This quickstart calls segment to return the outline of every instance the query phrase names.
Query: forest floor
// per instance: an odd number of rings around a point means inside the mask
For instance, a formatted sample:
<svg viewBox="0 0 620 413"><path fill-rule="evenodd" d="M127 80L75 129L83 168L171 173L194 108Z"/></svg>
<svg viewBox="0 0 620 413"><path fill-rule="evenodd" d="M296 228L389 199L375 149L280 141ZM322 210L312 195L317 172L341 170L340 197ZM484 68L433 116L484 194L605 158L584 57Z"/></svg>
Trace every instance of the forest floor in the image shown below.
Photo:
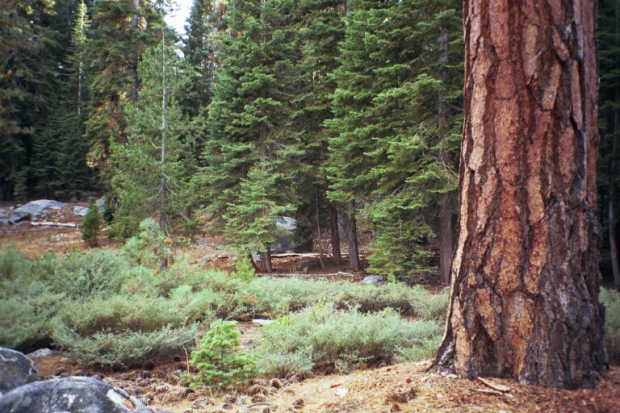
<svg viewBox="0 0 620 413"><path fill-rule="evenodd" d="M429 412L469 412L522 413L539 412L620 413L620 366L612 366L610 370L603 373L596 388L571 391L523 385L506 379L470 380L441 376L424 372L430 361L409 363L353 371L346 375L332 375L296 377L287 380L273 379L258 379L244 392L228 392L220 394L203 390L190 390L180 382L180 375L187 371L188 354L181 352L170 359L156 360L146 368L117 371L98 370L82 366L64 357L59 353L37 359L37 368L41 377L80 375L101 377L143 399L153 406L165 408L175 413L250 412L270 413L277 412L336 413ZM14 243L17 249L30 258L35 258L47 251L61 254L86 248L81 240L78 228L34 226L28 221L9 227L0 227L0 248L9 243ZM351 274L345 267L336 265L315 255L281 255L274 258L275 276L294 276L302 278L360 280L364 274ZM229 270L233 268L233 255L222 248L222 240L216 237L204 237L182 248L192 263ZM241 334L241 345L247 349L257 345L260 339L260 327L251 323L238 323ZM72 214L73 204L46 220L52 222L79 223L82 218ZM100 241L102 247L115 249L121 246L103 235Z"/></svg>

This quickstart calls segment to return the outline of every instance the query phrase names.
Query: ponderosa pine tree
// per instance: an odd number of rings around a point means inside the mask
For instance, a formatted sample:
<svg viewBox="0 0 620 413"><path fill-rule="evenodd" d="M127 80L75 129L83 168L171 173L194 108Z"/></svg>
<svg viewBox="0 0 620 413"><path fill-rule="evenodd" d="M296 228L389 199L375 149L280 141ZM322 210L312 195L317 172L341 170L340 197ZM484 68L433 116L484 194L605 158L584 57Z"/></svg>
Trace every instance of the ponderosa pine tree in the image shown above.
<svg viewBox="0 0 620 413"><path fill-rule="evenodd" d="M111 157L114 172L112 187L118 199L118 206L114 215L113 231L116 236L126 238L136 233L142 220L156 214L163 232L168 234L174 224L189 221L192 194L188 193L188 182L194 170L193 154L189 150L191 146L190 123L182 112L177 96L189 80L189 71L177 55L172 42L163 42L148 49L143 53L138 69L142 85L137 103L126 102L122 107L127 124L125 142L113 141L111 145Z"/></svg>
<svg viewBox="0 0 620 413"><path fill-rule="evenodd" d="M341 64L333 74L339 86L333 95L334 118L326 122L334 136L329 140L330 156L325 168L330 178L330 195L334 200L357 205L353 210L377 233L371 249L369 270L396 279L409 277L412 273L432 270L429 261L427 244L435 235L441 202L455 189L456 165L455 156L459 139L459 101L462 78L459 62L462 57L459 10L457 1L404 0L380 3L356 1L348 20L345 40L341 44ZM451 248L446 254L450 258Z"/></svg>
<svg viewBox="0 0 620 413"><path fill-rule="evenodd" d="M597 220L596 171L598 151L597 110L598 85L595 36L595 3L576 0L549 3L543 8L537 0L507 0L495 2L465 0L464 5L465 42L466 48L464 102L465 121L460 170L460 233L452 268L452 283L445 336L434 362L437 371L451 371L463 377L491 376L513 378L521 383L571 388L593 385L608 362L604 344L604 309L599 303L599 226Z"/></svg>
<svg viewBox="0 0 620 413"><path fill-rule="evenodd" d="M233 216L239 211L241 183L250 184L258 182L248 176L251 170L264 170L257 165L269 165L268 171L274 175L267 182L273 187L260 189L261 193L272 194L274 208L288 205L293 195L292 187L296 170L292 168L290 160L297 154L290 142L289 117L291 110L292 85L294 80L293 65L297 57L292 24L294 1L286 0L261 1L257 0L247 1L230 1L225 16L228 26L226 31L220 34L216 51L220 59L213 90L213 99L209 109L209 125L208 136L203 153L204 167L200 176L208 208L214 219L213 224L227 232L226 224L240 221ZM263 224L247 221L248 227L259 226Z"/></svg>

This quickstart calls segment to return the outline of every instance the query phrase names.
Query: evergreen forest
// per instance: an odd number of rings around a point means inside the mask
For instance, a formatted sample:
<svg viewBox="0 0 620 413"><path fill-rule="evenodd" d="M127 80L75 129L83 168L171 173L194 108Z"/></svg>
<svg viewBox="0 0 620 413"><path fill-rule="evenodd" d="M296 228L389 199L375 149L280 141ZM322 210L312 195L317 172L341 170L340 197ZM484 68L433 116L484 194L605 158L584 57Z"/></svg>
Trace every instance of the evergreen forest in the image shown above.
<svg viewBox="0 0 620 413"><path fill-rule="evenodd" d="M308 233L340 229L351 256L350 267L360 270L358 239L363 235L368 241L367 271L394 279L436 277L447 284L449 262L455 242L459 156L462 124L463 46L461 1L453 0L366 1L362 0L303 0L235 1L193 0L184 37L165 24L164 16L175 5L163 0L104 1L88 0L9 0L0 5L1 32L0 61L0 201L20 202L41 197L66 200L94 191L106 194L110 212L106 217L115 238L126 239L136 234L141 220L153 215L167 234L199 231L199 217L209 216L210 230L224 233L229 244L240 251L268 253L277 231L273 220L279 216L293 216ZM605 243L615 249L617 195L619 92L618 2L609 0L599 2L598 39L601 87L599 192ZM606 273L619 272L616 253L604 262Z"/></svg>
<svg viewBox="0 0 620 413"><path fill-rule="evenodd" d="M409 411L408 403L428 403L428 411L456 411L465 406L482 406L479 411L616 411L620 404L620 263L620 0L581 1L479 0L1 0L0 5L0 385L5 352L28 352L48 346L54 371L40 374L37 382L103 374L152 403L179 411L304 411L355 412ZM0 410L15 405L12 393L30 385L21 383L12 390L0 386ZM172 25L170 17L181 7L190 10L182 31ZM46 204L46 213L18 212L38 201ZM293 386L315 377L306 390Z"/></svg>

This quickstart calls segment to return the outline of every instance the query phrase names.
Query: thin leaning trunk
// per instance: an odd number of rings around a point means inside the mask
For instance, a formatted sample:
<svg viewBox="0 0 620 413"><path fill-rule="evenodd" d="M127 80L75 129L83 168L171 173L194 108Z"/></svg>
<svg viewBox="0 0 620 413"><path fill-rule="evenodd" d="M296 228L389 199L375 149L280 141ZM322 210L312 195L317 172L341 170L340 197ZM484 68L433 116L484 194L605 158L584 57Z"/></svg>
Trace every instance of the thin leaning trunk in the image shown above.
<svg viewBox="0 0 620 413"><path fill-rule="evenodd" d="M600 231L597 219L596 178L597 144L597 69L594 40L595 3L579 0L547 1L544 8L539 0L464 0L465 48L464 128L460 170L459 236L451 272L451 292L445 335L432 367L435 371L456 373L463 377L493 376L514 378L522 383L569 388L594 385L598 371L606 367L607 357L603 342L603 310L598 301L600 279L598 250Z"/></svg>

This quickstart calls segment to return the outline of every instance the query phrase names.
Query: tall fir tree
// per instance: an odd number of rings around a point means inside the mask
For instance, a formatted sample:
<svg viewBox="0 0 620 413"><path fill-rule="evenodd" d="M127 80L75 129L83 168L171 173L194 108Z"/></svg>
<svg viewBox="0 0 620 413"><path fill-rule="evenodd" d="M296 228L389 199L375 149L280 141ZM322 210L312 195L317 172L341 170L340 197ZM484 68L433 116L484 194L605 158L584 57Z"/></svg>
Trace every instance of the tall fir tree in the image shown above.
<svg viewBox="0 0 620 413"><path fill-rule="evenodd" d="M112 181L112 186L118 199L118 206L114 216L113 231L115 235L124 238L135 234L141 221L155 213L163 233L170 233L174 226L189 221L192 195L188 189L188 183L195 166L193 158L189 123L178 101L178 95L188 81L190 73L178 56L172 43L163 40L160 44L147 49L143 54L138 70L142 85L137 103L126 102L122 107L127 124L126 137L124 142L113 141L111 148L114 175Z"/></svg>
<svg viewBox="0 0 620 413"><path fill-rule="evenodd" d="M135 102L138 96L139 82L135 67L143 51L158 42L160 25L163 17L162 10L151 0L96 1L92 14L91 42L89 41L86 55L92 75L88 83L88 92L90 96L90 105L89 116L85 125L85 133L90 145L87 162L97 168L104 185L108 185L112 176L111 162L109 160L109 147L113 141L124 141L126 122L121 108L126 101Z"/></svg>
<svg viewBox="0 0 620 413"><path fill-rule="evenodd" d="M82 0L77 7L67 57L62 67L61 87L64 93L58 93L54 98L53 110L47 124L41 131L38 140L35 144L35 153L33 157L33 174L36 179L36 192L50 196L66 197L73 191L91 189L95 186L93 170L86 165L86 155L90 147L84 135L84 123L88 114L88 97L86 93L86 84L88 75L85 55L89 39L90 20L86 3Z"/></svg>
<svg viewBox="0 0 620 413"><path fill-rule="evenodd" d="M293 64L299 58L294 40L295 32L292 24L295 2L290 0L278 0L266 1L254 0L250 1L233 1L229 3L225 17L228 25L227 30L220 35L216 52L220 59L213 91L213 100L209 109L209 131L203 154L204 167L201 176L205 196L216 225L225 231L229 230L227 223L238 222L234 215L240 202L240 183L256 183L256 179L248 179L248 173L259 165L270 164L268 169L272 176L269 182L272 188L261 188L262 192L272 194L274 206L288 205L294 192L291 187L296 172L287 161L297 155L290 141L289 136L292 91L294 80ZM251 227L255 222L251 221L246 224Z"/></svg>
<svg viewBox="0 0 620 413"><path fill-rule="evenodd" d="M410 277L415 273L434 270L428 256L428 243L436 232L440 202L446 202L442 194L453 192L456 185L456 152L459 140L460 100L462 45L457 1L404 0L379 3L367 1L353 2L353 9L348 19L345 39L341 44L341 64L333 73L338 86L333 95L334 118L326 122L333 134L329 140L330 156L325 166L330 179L330 198L353 205L366 225L375 231L376 237L371 246L370 270L394 279ZM439 115L440 110L445 111L443 120Z"/></svg>
<svg viewBox="0 0 620 413"><path fill-rule="evenodd" d="M194 0L186 28L186 37L184 41L183 53L187 62L194 67L195 73L184 94L182 103L188 113L193 116L205 113L211 100L212 91L211 90L216 66L215 47L215 40L218 22L221 18L218 14L218 9L214 8L214 0Z"/></svg>
<svg viewBox="0 0 620 413"><path fill-rule="evenodd" d="M63 56L62 29L54 18L54 1L6 0L0 6L0 72L0 143L0 199L8 200L16 196L22 199L26 198L32 190L33 182L31 161L35 148L37 132L46 126L54 95L58 93L59 64Z"/></svg>

